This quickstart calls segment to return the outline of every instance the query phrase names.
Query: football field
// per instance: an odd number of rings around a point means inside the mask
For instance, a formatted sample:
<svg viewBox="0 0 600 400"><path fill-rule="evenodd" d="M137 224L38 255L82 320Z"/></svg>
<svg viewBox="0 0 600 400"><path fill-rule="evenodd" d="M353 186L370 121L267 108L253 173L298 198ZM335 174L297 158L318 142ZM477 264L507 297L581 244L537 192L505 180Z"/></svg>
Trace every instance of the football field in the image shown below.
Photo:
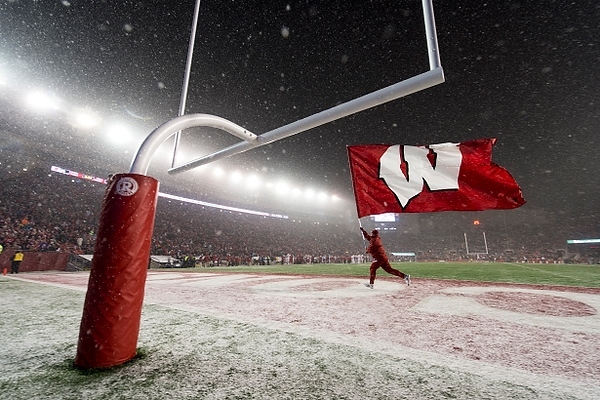
<svg viewBox="0 0 600 400"><path fill-rule="evenodd" d="M536 284L562 286L600 287L600 264L589 265L585 264L524 263L465 262L411 262L399 263L391 263L396 268L417 278L476 281L486 282ZM238 272L257 272L273 274L329 275L350 276L360 277L368 275L368 264L302 264L296 265L245 266L210 268L209 271ZM385 272L379 270L380 276L386 276ZM206 269L192 269L196 271L206 271Z"/></svg>
<svg viewBox="0 0 600 400"><path fill-rule="evenodd" d="M3 305L0 332L5 344L0 349L0 399L122 399L498 399L597 399L600 393L600 315L600 293L597 266L484 264L394 264L414 276L410 288L381 271L373 290L363 287L368 265L264 266L260 267L149 271L136 360L106 371L79 371L73 365L88 273L47 272L0 276L0 299ZM525 278L499 269L519 271L537 280L526 283L503 282L511 274L516 282ZM475 278L460 279L470 265ZM447 279L432 279L445 270Z"/></svg>

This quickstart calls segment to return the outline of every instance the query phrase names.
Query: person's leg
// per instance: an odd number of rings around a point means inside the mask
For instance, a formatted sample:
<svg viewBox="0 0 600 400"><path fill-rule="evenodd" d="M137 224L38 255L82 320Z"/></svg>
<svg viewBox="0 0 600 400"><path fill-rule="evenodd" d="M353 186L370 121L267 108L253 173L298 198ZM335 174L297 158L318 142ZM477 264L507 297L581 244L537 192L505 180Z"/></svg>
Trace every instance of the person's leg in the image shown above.
<svg viewBox="0 0 600 400"><path fill-rule="evenodd" d="M374 282L376 278L376 273L377 269L381 266L377 261L375 261L371 264L370 269L370 283L371 285L375 283Z"/></svg>
<svg viewBox="0 0 600 400"><path fill-rule="evenodd" d="M393 268L388 262L383 265L382 264L382 269L388 273L399 277L403 279L406 277L406 274L398 270Z"/></svg>

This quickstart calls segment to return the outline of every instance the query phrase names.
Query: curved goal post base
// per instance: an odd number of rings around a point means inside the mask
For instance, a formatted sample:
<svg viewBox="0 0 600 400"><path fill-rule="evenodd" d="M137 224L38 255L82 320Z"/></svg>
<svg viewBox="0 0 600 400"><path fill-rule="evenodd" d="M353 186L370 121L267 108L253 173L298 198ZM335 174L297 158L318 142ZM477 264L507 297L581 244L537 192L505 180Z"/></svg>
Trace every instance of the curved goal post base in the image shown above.
<svg viewBox="0 0 600 400"><path fill-rule="evenodd" d="M137 174L117 174L111 178L106 189L86 296L80 328L75 365L80 368L109 368L123 363L135 357L139 332L145 285L149 261L159 183L155 178Z"/></svg>

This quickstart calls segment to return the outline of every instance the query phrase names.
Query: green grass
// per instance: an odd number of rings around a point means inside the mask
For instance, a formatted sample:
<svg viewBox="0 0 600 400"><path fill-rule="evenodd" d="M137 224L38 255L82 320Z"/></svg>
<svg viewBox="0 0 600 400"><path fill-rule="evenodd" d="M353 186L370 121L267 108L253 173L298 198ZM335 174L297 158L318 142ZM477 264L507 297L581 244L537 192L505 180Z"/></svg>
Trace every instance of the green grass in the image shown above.
<svg viewBox="0 0 600 400"><path fill-rule="evenodd" d="M412 263L391 263L394 267L409 274L414 278L441 279L509 283L532 284L586 287L600 287L600 265L570 264L497 263L472 262L416 262ZM287 274L352 276L368 276L369 264L308 264L293 265L250 266L179 269L176 271L205 272L223 272ZM388 275L380 269L377 275L382 277Z"/></svg>

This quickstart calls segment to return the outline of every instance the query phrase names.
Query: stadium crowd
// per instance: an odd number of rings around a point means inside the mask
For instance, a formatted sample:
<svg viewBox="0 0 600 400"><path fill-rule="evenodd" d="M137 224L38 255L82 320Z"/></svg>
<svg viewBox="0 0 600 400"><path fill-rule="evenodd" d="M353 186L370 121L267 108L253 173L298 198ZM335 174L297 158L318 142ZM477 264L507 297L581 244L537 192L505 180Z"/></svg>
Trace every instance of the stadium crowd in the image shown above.
<svg viewBox="0 0 600 400"><path fill-rule="evenodd" d="M287 259L291 262L320 262L324 260L342 262L349 260L351 255L362 250L362 242L357 234L352 235L348 229L326 223L307 222L296 219L266 217L227 211L163 198L159 196L151 253L155 255L167 255L177 258L192 256L201 260L211 260L205 264L268 262L278 259ZM27 251L63 251L78 254L89 254L93 252L105 188L103 184L54 173L45 173L41 171L29 171L4 180L0 190L0 241L6 249L21 249Z"/></svg>
<svg viewBox="0 0 600 400"><path fill-rule="evenodd" d="M178 259L194 260L193 264L205 266L218 265L285 263L345 262L364 261L364 244L358 230L358 222L344 224L293 218L274 218L247 214L159 198L151 251L152 255L166 255ZM105 185L47 171L33 170L5 177L0 188L0 243L7 249L19 249L27 251L57 251L81 254L93 254ZM436 226L430 229L425 223L417 234L383 234L388 252L396 249L415 252L417 260L447 261L473 259L497 261L563 262L565 239L544 231L544 236L524 229L498 230L488 233L488 240L493 243L488 254L466 254L462 235Z"/></svg>

